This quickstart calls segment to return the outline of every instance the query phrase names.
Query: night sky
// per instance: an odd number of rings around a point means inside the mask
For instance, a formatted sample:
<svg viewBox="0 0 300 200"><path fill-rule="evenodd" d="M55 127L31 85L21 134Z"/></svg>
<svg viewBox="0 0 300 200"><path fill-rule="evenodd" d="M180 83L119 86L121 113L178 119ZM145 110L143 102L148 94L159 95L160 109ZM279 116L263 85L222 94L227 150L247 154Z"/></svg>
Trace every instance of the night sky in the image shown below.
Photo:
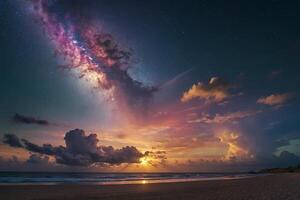
<svg viewBox="0 0 300 200"><path fill-rule="evenodd" d="M300 83L300 1L212 1L188 0L182 1L166 0L162 1L128 0L72 0L41 1L1 0L0 5L0 138L0 170L45 170L124 171L234 171L256 170L267 167L284 167L300 163L299 87Z"/></svg>

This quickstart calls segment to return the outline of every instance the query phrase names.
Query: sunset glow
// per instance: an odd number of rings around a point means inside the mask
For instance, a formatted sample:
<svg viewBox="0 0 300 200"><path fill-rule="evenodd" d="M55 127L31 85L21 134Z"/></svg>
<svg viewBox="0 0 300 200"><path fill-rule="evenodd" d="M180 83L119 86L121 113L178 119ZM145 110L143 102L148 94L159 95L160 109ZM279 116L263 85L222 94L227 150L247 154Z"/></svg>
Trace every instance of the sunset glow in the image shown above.
<svg viewBox="0 0 300 200"><path fill-rule="evenodd" d="M13 22L3 24L2 44L0 76L2 96L0 100L0 154L1 169L13 169L57 171L130 172L193 172L248 171L262 168L296 164L300 160L299 141L299 75L298 26L293 17L283 13L285 20L278 20L273 12L253 14L248 13L248 6L240 5L242 9L232 11L226 4L221 7L204 3L160 3L150 2L119 3L108 1L75 1L30 0L4 3L2 18ZM213 9L206 9L206 4Z"/></svg>

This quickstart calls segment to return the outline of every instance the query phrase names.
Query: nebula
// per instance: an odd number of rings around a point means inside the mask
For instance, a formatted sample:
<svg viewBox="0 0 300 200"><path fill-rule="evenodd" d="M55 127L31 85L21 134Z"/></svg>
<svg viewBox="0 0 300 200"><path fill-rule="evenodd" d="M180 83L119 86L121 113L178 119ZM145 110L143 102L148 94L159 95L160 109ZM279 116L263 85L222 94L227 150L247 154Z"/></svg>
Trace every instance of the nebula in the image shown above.
<svg viewBox="0 0 300 200"><path fill-rule="evenodd" d="M100 89L107 98L116 101L118 105L126 106L130 105L131 108L138 108L148 103L157 88L150 86L146 86L141 82L134 79L129 74L128 70L133 64L131 51L121 48L119 44L115 41L112 35L105 33L97 27L93 25L88 19L78 16L71 16L67 11L62 14L59 10L59 4L52 1L31 0L34 10L35 15L39 18L44 31L53 43L55 47L55 54L63 58L65 62L64 67L68 69L76 69L79 73L79 78L84 78L91 83L92 86Z"/></svg>

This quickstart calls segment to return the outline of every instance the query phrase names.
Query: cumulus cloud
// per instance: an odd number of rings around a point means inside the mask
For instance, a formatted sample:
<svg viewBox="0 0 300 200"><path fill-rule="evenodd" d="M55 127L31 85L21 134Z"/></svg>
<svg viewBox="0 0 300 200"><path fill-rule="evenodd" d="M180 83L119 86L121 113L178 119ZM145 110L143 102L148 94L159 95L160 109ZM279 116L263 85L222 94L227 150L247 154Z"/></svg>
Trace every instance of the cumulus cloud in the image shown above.
<svg viewBox="0 0 300 200"><path fill-rule="evenodd" d="M111 146L102 146L98 145L99 141L96 134L86 135L84 131L80 129L75 129L66 133L65 138L64 137L66 146L54 146L50 144L37 145L23 138L20 143L22 148L34 153L38 153L42 155L54 156L57 163L66 165L77 166L87 166L95 164L107 164L116 165L124 163L139 163L141 158L145 155L139 151L136 147L131 146L127 146L120 149L116 149ZM16 135L12 134L8 137L16 139L20 141ZM9 142L5 143L13 147L16 147L15 143Z"/></svg>
<svg viewBox="0 0 300 200"><path fill-rule="evenodd" d="M235 112L224 114L225 115L219 114L218 113L214 116L212 116L207 114L199 118L194 119L187 121L190 123L200 123L213 124L211 123L221 124L231 122L236 122L239 120L255 115L261 111L237 111L239 112Z"/></svg>
<svg viewBox="0 0 300 200"><path fill-rule="evenodd" d="M252 156L249 151L245 146L243 146L241 139L240 134L239 134L235 132L224 132L220 134L219 133L218 138L221 140L219 141L227 145L227 151L224 157L227 160L244 159L248 159L252 157Z"/></svg>
<svg viewBox="0 0 300 200"><path fill-rule="evenodd" d="M5 134L3 138L3 143L7 144L12 147L17 147L22 148L23 146L21 142L17 136L12 134Z"/></svg>
<svg viewBox="0 0 300 200"><path fill-rule="evenodd" d="M229 93L229 89L236 87L232 84L228 83L220 78L218 77L213 77L209 80L208 84L205 84L201 82L198 83L193 85L188 91L184 92L184 93L181 99L182 102L187 102L191 100L196 98L205 100L207 102L221 102L226 99L230 97L232 95Z"/></svg>
<svg viewBox="0 0 300 200"><path fill-rule="evenodd" d="M272 94L268 96L262 97L257 100L257 103L262 104L268 105L271 106L282 105L294 97L294 93L283 93L279 94Z"/></svg>
<svg viewBox="0 0 300 200"><path fill-rule="evenodd" d="M47 126L51 124L46 120L40 119L34 118L36 117L27 116L16 113L13 117L14 118L12 118L15 123L28 124L35 124L43 126Z"/></svg>

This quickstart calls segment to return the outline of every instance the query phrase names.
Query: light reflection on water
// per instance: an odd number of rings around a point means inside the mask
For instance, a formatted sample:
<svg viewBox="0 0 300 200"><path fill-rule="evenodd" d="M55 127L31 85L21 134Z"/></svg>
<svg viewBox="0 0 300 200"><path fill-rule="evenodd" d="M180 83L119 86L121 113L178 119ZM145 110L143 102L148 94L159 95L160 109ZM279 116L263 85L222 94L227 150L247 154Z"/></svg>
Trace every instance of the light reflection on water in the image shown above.
<svg viewBox="0 0 300 200"><path fill-rule="evenodd" d="M138 180L124 181L120 181L102 182L95 183L93 184L102 185L114 185L133 184L144 184L163 183L168 183L191 182L200 181L219 180L231 180L236 179L249 178L259 176L257 175L252 175L246 176L247 175L243 176L227 177L219 177L201 178L188 178L170 179L166 179L148 180Z"/></svg>

